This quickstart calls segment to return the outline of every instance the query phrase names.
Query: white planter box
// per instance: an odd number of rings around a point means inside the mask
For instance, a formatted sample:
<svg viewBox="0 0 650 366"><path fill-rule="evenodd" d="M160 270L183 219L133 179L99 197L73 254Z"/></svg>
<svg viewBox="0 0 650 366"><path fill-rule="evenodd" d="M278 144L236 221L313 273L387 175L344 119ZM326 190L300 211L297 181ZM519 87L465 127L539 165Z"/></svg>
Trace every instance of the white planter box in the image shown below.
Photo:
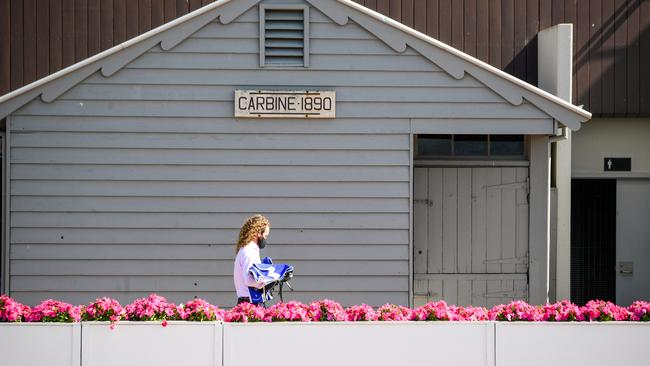
<svg viewBox="0 0 650 366"><path fill-rule="evenodd" d="M167 326L163 327L160 322L134 322L120 321L112 331L108 322L82 322L82 364L96 366L121 366L136 365L177 366L181 365L206 366L222 366L222 326L220 322L193 322L169 321Z"/></svg>
<svg viewBox="0 0 650 366"><path fill-rule="evenodd" d="M224 366L237 366L249 364L255 360L288 365L331 365L446 365L494 365L494 325L490 322L475 323L465 322L348 322L298 323L282 322L284 323L224 323Z"/></svg>
<svg viewBox="0 0 650 366"><path fill-rule="evenodd" d="M583 323L522 323L496 323L496 358L498 366L514 366L527 365L531 366L566 365L589 365L593 366L606 365L650 365L650 355L648 347L650 343L650 323L625 322Z"/></svg>
<svg viewBox="0 0 650 366"><path fill-rule="evenodd" d="M0 323L0 364L5 365L37 365L60 366L80 366L80 343L81 329L80 324L64 323Z"/></svg>

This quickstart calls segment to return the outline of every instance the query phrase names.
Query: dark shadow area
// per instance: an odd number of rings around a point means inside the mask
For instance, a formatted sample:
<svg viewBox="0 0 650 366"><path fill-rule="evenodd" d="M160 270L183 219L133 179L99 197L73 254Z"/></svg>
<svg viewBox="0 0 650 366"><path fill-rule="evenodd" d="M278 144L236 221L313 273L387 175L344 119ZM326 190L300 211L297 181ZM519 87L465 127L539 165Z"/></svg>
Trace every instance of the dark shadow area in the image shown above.
<svg viewBox="0 0 650 366"><path fill-rule="evenodd" d="M572 179L571 214L571 268L570 275L571 301L579 305L583 305L588 301L597 299L615 302L616 290L616 274L615 270L616 254L616 179Z"/></svg>

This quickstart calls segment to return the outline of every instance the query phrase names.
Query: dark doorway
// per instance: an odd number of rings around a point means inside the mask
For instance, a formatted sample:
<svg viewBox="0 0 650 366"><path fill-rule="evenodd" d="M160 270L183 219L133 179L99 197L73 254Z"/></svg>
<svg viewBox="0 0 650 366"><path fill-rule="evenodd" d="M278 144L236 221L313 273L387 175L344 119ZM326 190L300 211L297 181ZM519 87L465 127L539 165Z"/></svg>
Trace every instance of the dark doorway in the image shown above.
<svg viewBox="0 0 650 366"><path fill-rule="evenodd" d="M571 300L578 305L584 305L588 300L599 299L615 302L615 292L616 231L616 179L572 179L571 204Z"/></svg>

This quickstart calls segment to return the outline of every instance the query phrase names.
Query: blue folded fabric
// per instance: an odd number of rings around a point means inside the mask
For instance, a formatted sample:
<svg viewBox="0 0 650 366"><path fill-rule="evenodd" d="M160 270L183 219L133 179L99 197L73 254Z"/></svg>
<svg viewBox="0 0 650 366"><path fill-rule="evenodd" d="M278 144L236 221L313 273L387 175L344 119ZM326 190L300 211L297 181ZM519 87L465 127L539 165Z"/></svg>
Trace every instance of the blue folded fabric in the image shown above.
<svg viewBox="0 0 650 366"><path fill-rule="evenodd" d="M286 264L273 264L271 257L264 257L259 264L255 264L249 269L249 273L252 275L256 282L260 282L264 284L265 288L259 289L251 287L248 287L252 304L261 304L272 299L272 291L267 290L267 286L272 286L277 281L283 279L288 272L293 272L293 266Z"/></svg>

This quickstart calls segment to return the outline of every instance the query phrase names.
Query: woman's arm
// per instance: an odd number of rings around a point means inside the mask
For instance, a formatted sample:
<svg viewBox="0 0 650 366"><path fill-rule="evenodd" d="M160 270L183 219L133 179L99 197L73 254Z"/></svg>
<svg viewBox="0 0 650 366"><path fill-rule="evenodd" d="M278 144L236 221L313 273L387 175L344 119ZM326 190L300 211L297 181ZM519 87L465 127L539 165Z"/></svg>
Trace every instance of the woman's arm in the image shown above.
<svg viewBox="0 0 650 366"><path fill-rule="evenodd" d="M246 251L242 254L244 254L242 264L243 276L244 282L247 287L252 287L260 289L260 288L264 287L264 283L256 281L253 277L249 272L250 268L256 263L260 263L259 255L255 255L255 253L251 251Z"/></svg>

